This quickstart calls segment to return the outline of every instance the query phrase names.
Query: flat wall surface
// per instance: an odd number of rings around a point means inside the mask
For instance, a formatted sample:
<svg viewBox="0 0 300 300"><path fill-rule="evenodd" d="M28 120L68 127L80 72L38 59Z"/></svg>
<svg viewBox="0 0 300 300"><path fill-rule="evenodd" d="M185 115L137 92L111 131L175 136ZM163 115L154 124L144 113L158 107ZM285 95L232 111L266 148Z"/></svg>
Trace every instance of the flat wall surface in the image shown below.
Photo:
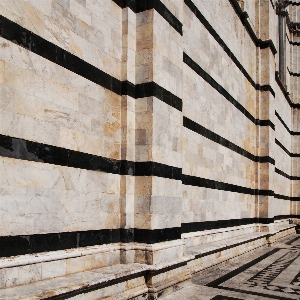
<svg viewBox="0 0 300 300"><path fill-rule="evenodd" d="M227 0L217 1L195 0L134 1L54 0L0 0L0 221L0 256L8 256L121 242L156 243L179 239L185 233L257 223L269 223L299 215L300 187L299 59L299 31L286 22L284 39L285 53L279 52L278 13L272 0L245 1ZM299 5L295 2L286 8L291 22L297 22ZM284 76L278 70L283 56L285 60Z"/></svg>

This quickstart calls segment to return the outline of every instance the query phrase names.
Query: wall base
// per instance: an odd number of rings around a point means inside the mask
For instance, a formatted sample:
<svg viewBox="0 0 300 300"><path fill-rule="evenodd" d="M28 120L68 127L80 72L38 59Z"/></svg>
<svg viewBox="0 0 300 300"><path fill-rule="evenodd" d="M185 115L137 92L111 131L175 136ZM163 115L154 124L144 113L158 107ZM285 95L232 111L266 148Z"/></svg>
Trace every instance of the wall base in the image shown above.
<svg viewBox="0 0 300 300"><path fill-rule="evenodd" d="M296 225L279 222L271 226L267 232L261 232L261 226L256 224L187 234L183 234L181 240L152 245L115 244L72 250L65 252L61 251L7 258L3 258L0 262L1 282L0 299L82 299L157 299L173 292L189 284L192 275L197 272L202 272L221 264L225 264L259 248L270 245L280 239L295 232ZM131 255L133 251L140 251L143 249L148 254L144 257L151 257L151 261L158 260L157 264L141 263L134 261L121 264L117 257L126 257L125 252L131 253L127 256L140 260L140 256ZM111 256L115 259L106 259L106 265L101 266L90 262L104 262L104 258ZM77 266L77 273L75 268L65 268L65 266ZM69 273L58 275L68 269ZM38 276L40 269L42 278ZM154 255L149 255L152 250ZM184 252L180 252L184 246ZM180 258L178 254L182 254Z"/></svg>

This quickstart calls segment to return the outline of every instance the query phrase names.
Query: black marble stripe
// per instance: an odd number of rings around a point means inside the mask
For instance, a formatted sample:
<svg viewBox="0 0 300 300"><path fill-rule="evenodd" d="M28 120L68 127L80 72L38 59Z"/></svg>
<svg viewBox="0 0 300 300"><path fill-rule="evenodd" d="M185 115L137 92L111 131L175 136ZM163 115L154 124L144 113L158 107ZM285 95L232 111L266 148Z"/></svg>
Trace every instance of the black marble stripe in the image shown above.
<svg viewBox="0 0 300 300"><path fill-rule="evenodd" d="M144 1L136 0L113 0L116 4L122 8L124 8L129 7L133 12L138 13L148 10L153 9L157 11L178 33L182 35L183 34L182 29L182 24L170 11L160 0L142 0Z"/></svg>
<svg viewBox="0 0 300 300"><path fill-rule="evenodd" d="M274 198L283 200L296 201L300 201L300 197L292 197L288 196L275 193L274 194Z"/></svg>
<svg viewBox="0 0 300 300"><path fill-rule="evenodd" d="M121 87L122 95L128 95L136 99L140 98L149 97L153 96L157 98L170 106L171 106L180 111L182 111L182 99L181 99L170 92L163 88L155 82L151 82L143 83L135 85L131 83L128 81L123 81Z"/></svg>
<svg viewBox="0 0 300 300"><path fill-rule="evenodd" d="M0 156L5 157L52 164L95 171L105 172L114 174L138 176L154 176L178 180L181 180L182 169L155 162L136 162L112 159L72 150L68 149L21 139L3 135L0 135Z"/></svg>
<svg viewBox="0 0 300 300"><path fill-rule="evenodd" d="M300 77L300 73L290 71L290 70L287 66L287 70L290 76Z"/></svg>
<svg viewBox="0 0 300 300"><path fill-rule="evenodd" d="M215 181L182 174L182 169L155 162L144 162L120 161L67 149L11 137L0 135L0 156L26 160L31 161L47 163L77 168L123 175L142 176L155 176L163 178L167 178L177 180L182 180L183 184L200 186L219 189L248 194L265 195L272 195L272 191L256 190L225 183ZM255 160L262 162L273 162L267 157L260 157ZM298 180L297 177L292 177Z"/></svg>
<svg viewBox="0 0 300 300"><path fill-rule="evenodd" d="M300 177L298 176L293 176L289 175L281 170L275 167L275 171L278 175L279 174L284 177L290 180L300 180Z"/></svg>
<svg viewBox="0 0 300 300"><path fill-rule="evenodd" d="M274 97L275 97L275 93L273 89L270 85L264 85L256 84L255 86L256 90L258 90L262 92L269 91L273 96Z"/></svg>
<svg viewBox="0 0 300 300"><path fill-rule="evenodd" d="M275 114L276 116L288 132L292 135L300 135L300 132L295 132L290 130L286 124L280 116L276 110L275 109Z"/></svg>
<svg viewBox="0 0 300 300"><path fill-rule="evenodd" d="M300 153L292 153L287 150L287 148L285 148L283 144L281 144L275 137L275 144L276 144L280 147L281 147L283 151L284 151L291 157L300 157Z"/></svg>
<svg viewBox="0 0 300 300"><path fill-rule="evenodd" d="M50 251L64 250L81 247L99 245L111 243L116 243L120 241L120 229L104 229L102 230L81 231L73 232L52 233L44 234L39 234L19 236L4 236L0 237L0 257L5 257L28 254Z"/></svg>
<svg viewBox="0 0 300 300"><path fill-rule="evenodd" d="M150 244L180 239L182 233L216 229L258 223L268 224L274 222L274 220L290 218L299 218L300 216L292 215L286 216L277 216L273 218L252 218L210 221L202 222L182 223L180 227L157 229L150 230L133 228L131 229L107 229L83 231L67 232L40 234L12 236L0 236L0 257L6 257L29 254L78 248L83 247L122 242L134 242Z"/></svg>
<svg viewBox="0 0 300 300"><path fill-rule="evenodd" d="M282 195L274 193L274 198L275 198L283 200L290 200L291 197L290 196Z"/></svg>
<svg viewBox="0 0 300 300"><path fill-rule="evenodd" d="M121 81L108 74L56 45L48 41L4 17L5 16L0 16L0 36L32 52L85 78L119 95L129 95L135 99L153 96L178 110L182 111L182 100L156 83L154 82L149 82L135 85L127 81Z"/></svg>
<svg viewBox="0 0 300 300"><path fill-rule="evenodd" d="M283 144L281 144L275 137L275 144L276 144L285 152L290 156L291 156L291 153L287 150L288 149L284 147Z"/></svg>
<svg viewBox="0 0 300 300"><path fill-rule="evenodd" d="M270 190L264 190L254 189L227 183L199 177L183 174L182 177L182 183L185 185L195 186L226 191L244 194L252 195L273 196L274 192Z"/></svg>
<svg viewBox="0 0 300 300"><path fill-rule="evenodd" d="M289 43L290 44L296 46L300 46L300 42L294 42L290 40L288 35L286 33L286 37Z"/></svg>
<svg viewBox="0 0 300 300"><path fill-rule="evenodd" d="M3 16L0 16L0 36L44 58L69 70L119 95L121 94L121 82L115 78L106 73L65 50L26 29L16 23L11 21Z"/></svg>
<svg viewBox="0 0 300 300"><path fill-rule="evenodd" d="M275 125L269 120L261 120L254 118L246 108L245 108L236 100L219 84L206 72L195 62L185 53L183 53L183 61L194 71L200 76L208 83L217 91L227 100L232 104L243 114L252 122L256 125L265 126L270 126L274 131L275 129Z"/></svg>
<svg viewBox="0 0 300 300"><path fill-rule="evenodd" d="M283 94L285 98L289 104L291 108L295 108L299 109L300 108L300 104L298 103L293 103L291 100L289 92L287 91L284 85L281 81L279 76L279 72L277 70L275 73L275 79Z"/></svg>
<svg viewBox="0 0 300 300"><path fill-rule="evenodd" d="M275 220L278 220L294 218L300 218L300 215L277 215L279 216L275 216L272 218L250 218L232 219L224 220L206 221L200 222L182 223L181 226L181 232L184 233L195 232L199 231L219 229L237 226L247 225L260 223L261 224L269 224L274 223Z"/></svg>
<svg viewBox="0 0 300 300"><path fill-rule="evenodd" d="M182 223L180 227L156 229L151 230L134 228L128 229L108 229L68 232L41 234L10 236L0 236L0 257L6 257L45 252L52 251L65 250L83 247L122 242L125 243L133 242L151 244L179 239L181 238L181 233L184 233L223 228L252 224L257 223L268 224L272 223L276 220L292 218L300 218L300 215L284 215L271 218L251 218L209 221L202 222Z"/></svg>
<svg viewBox="0 0 300 300"><path fill-rule="evenodd" d="M184 116L183 119L183 125L184 127L193 131L196 133L201 135L237 153L255 162L265 163L267 162L272 164L275 165L275 160L272 158L268 156L256 156L246 150L235 144L215 133L206 128L199 124Z"/></svg>
<svg viewBox="0 0 300 300"><path fill-rule="evenodd" d="M96 171L106 172L116 174L120 174L120 161L90 154L45 144L12 137L3 135L0 135L0 156L31 161L47 163L51 164Z"/></svg>
<svg viewBox="0 0 300 300"><path fill-rule="evenodd" d="M181 238L181 227L176 227L172 228L168 228L148 230L144 229L107 229L83 231L67 232L13 236L0 236L0 257L6 257L36 253L51 251L65 250L82 247L123 242L135 242L151 244L161 242L173 240Z"/></svg>
<svg viewBox="0 0 300 300"><path fill-rule="evenodd" d="M164 164L153 162L135 162L135 176L154 176L172 179L179 180L183 179L182 178L182 169L177 167L169 166Z"/></svg>
<svg viewBox="0 0 300 300"><path fill-rule="evenodd" d="M275 219L269 218L244 218L240 219L235 219L223 220L209 221L199 222L183 223L181 224L182 232L183 233L195 232L199 231L210 230L219 229L237 226L247 225L259 223L266 224L273 223Z"/></svg>
<svg viewBox="0 0 300 300"><path fill-rule="evenodd" d="M181 239L181 227L172 227L174 228L153 229L154 230L138 229L134 229L134 242L152 244L160 242L169 241L179 239Z"/></svg>
<svg viewBox="0 0 300 300"><path fill-rule="evenodd" d="M290 40L290 39L287 33L286 34L286 39L288 40L289 44L293 45L294 42ZM296 41L296 43L297 43L297 42Z"/></svg>
<svg viewBox="0 0 300 300"><path fill-rule="evenodd" d="M295 201L300 201L300 197L292 197L279 194L275 193L271 190L264 190L254 189L236 185L218 181L213 180L200 177L183 174L182 175L182 184L187 185L212 189L214 189L232 192L251 195L268 196L272 196L275 198L284 200Z"/></svg>
<svg viewBox="0 0 300 300"><path fill-rule="evenodd" d="M263 91L270 91L273 96L275 97L275 93L271 86L269 85L262 85L255 83L255 82L239 61L226 44L213 28L203 15L191 0L184 0L185 3L198 19L208 31L214 39L218 42L221 47L242 73L249 82L256 90Z"/></svg>
<svg viewBox="0 0 300 300"><path fill-rule="evenodd" d="M127 0L111 0L114 2L121 8L126 8L127 6Z"/></svg>
<svg viewBox="0 0 300 300"><path fill-rule="evenodd" d="M289 71L290 76L300 77L300 73L297 73Z"/></svg>
<svg viewBox="0 0 300 300"><path fill-rule="evenodd" d="M272 40L264 40L264 41L257 37L249 21L248 20L248 16L247 12L243 11L242 10L237 0L228 0L234 9L240 20L251 38L254 44L262 49L269 48L272 52L274 56L277 52L276 48Z"/></svg>

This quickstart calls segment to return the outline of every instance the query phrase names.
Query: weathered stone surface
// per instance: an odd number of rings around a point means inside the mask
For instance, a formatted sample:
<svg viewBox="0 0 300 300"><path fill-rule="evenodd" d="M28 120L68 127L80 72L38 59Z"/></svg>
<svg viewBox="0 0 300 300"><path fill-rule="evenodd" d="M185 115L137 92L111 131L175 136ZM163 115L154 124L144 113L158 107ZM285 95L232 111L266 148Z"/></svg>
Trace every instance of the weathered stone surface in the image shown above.
<svg viewBox="0 0 300 300"><path fill-rule="evenodd" d="M300 218L300 158L299 19L299 0L283 5L272 0L229 0L217 1L195 0L102 0L1 0L0 6L0 286L4 291L3 297L32 298L73 292L71 283L74 278L74 298L81 299L79 290L88 286L87 299L97 299L105 297L144 299L164 296L188 284L193 274L259 249L293 233ZM107 280L96 278L107 272Z"/></svg>

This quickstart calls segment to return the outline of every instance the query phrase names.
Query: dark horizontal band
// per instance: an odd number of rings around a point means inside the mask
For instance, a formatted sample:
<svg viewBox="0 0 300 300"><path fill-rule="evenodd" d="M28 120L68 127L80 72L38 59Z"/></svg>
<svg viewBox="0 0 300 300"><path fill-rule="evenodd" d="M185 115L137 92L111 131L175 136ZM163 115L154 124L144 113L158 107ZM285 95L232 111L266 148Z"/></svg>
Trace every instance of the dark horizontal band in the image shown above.
<svg viewBox="0 0 300 300"><path fill-rule="evenodd" d="M276 48L272 40L266 40L264 41L257 37L249 21L248 20L248 16L247 12L242 11L242 10L237 0L229 0L229 1L233 7L236 13L240 19L243 25L246 29L249 35L256 46L261 48L262 49L269 48L272 52L274 56L277 52Z"/></svg>
<svg viewBox="0 0 300 300"><path fill-rule="evenodd" d="M182 180L184 184L194 185L222 189L249 194L259 194L263 193L250 189L229 184L221 183L199 178L181 174L183 169L155 162L144 162L120 161L90 154L76 151L54 146L39 143L2 135L0 135L0 156L46 163L83 169L123 175L142 176L154 176L178 180ZM204 135L214 140L216 138L226 140L204 128ZM266 162L270 162L269 157L258 157L254 161ZM194 122L184 117L184 125L186 125L186 120ZM291 177L298 181L298 177ZM198 126L202 126L196 123Z"/></svg>
<svg viewBox="0 0 300 300"><path fill-rule="evenodd" d="M194 61L185 53L183 51L183 61L195 72L200 76L208 83L217 91L227 100L232 104L243 114L252 122L256 125L265 126L270 126L274 131L275 129L275 125L269 120L261 120L254 118L246 108L245 108L236 100L219 84L206 72Z"/></svg>
<svg viewBox="0 0 300 300"><path fill-rule="evenodd" d="M181 111L182 109L182 100L156 83L152 82L144 83L135 85L127 81L122 82L110 75L56 45L48 41L4 17L5 16L0 16L0 36L34 53L83 77L98 85L99 85L119 95L129 95L136 99L146 97L154 96L169 105Z"/></svg>
<svg viewBox="0 0 300 300"><path fill-rule="evenodd" d="M288 132L292 135L300 135L300 132L295 132L290 130L286 124L280 116L276 110L275 111L275 115L279 120Z"/></svg>
<svg viewBox="0 0 300 300"><path fill-rule="evenodd" d="M163 102L171 106L180 111L182 111L182 99L176 96L162 87L156 83L155 82L151 82L143 83L135 85L128 81L123 81L121 84L121 91L122 95L127 95L132 97L136 99L141 98L154 96Z"/></svg>
<svg viewBox="0 0 300 300"><path fill-rule="evenodd" d="M263 190L260 191L234 185L182 174L182 169L155 162L142 162L120 161L103 157L58 147L6 136L0 134L0 156L46 163L83 169L123 175L142 176L154 176L178 180L182 180L183 184L201 186L211 188L221 189L229 191L255 195L269 195L273 194ZM260 157L255 160L263 162L271 160L267 157Z"/></svg>
<svg viewBox="0 0 300 300"><path fill-rule="evenodd" d="M45 163L89 170L123 175L142 176L154 176L178 180L182 180L182 169L155 162L136 162L112 159L54 146L12 137L0 135L0 156ZM183 124L185 127L198 133L254 161L275 163L274 160L268 157L258 157L253 155L245 150L221 137L189 119L184 116Z"/></svg>
<svg viewBox="0 0 300 300"><path fill-rule="evenodd" d="M280 78L279 73L277 70L275 73L275 79L283 94L285 98L289 104L291 108L295 108L299 109L300 108L300 104L298 103L293 103L291 100L289 92L288 93L285 87Z"/></svg>
<svg viewBox="0 0 300 300"><path fill-rule="evenodd" d="M220 190L238 193L252 195L273 196L274 192L270 190L264 190L254 189L236 185L209 179L183 174L182 177L182 182L184 185L188 185L207 188Z"/></svg>
<svg viewBox="0 0 300 300"><path fill-rule="evenodd" d="M283 200L296 201L300 201L300 197L292 197L274 193L274 191L270 190L265 190L253 189L245 187L227 183L199 177L183 174L182 177L182 184L187 185L212 189L214 189L232 192L243 194L253 195L266 196L272 196L275 198Z"/></svg>
<svg viewBox="0 0 300 300"><path fill-rule="evenodd" d="M256 90L258 90L262 92L269 91L273 96L274 97L275 97L275 93L273 89L270 85L264 85L256 84L255 86Z"/></svg>
<svg viewBox="0 0 300 300"><path fill-rule="evenodd" d="M135 242L151 244L156 243L173 240L181 238L181 227L175 227L173 228L155 229L151 230L141 229L107 229L57 233L39 234L19 236L4 236L0 237L0 257L5 257L52 251L65 250L74 248L91 246L122 242Z"/></svg>
<svg viewBox="0 0 300 300"><path fill-rule="evenodd" d="M235 144L215 133L206 128L199 124L184 116L183 119L183 125L184 127L193 131L196 133L201 135L237 153L255 162L266 163L270 163L274 165L275 165L275 160L272 158L268 156L256 156L252 154L246 150Z"/></svg>
<svg viewBox="0 0 300 300"><path fill-rule="evenodd" d="M133 12L138 13L148 10L153 9L157 11L176 31L182 35L183 34L182 29L182 24L169 10L160 0L142 0L144 1L136 0L113 0L116 4L122 8L126 8L126 7L130 8Z"/></svg>
<svg viewBox="0 0 300 300"><path fill-rule="evenodd" d="M155 162L135 162L135 176L154 176L172 179L179 180L183 179L182 178L182 169L180 168L175 167Z"/></svg>
<svg viewBox="0 0 300 300"><path fill-rule="evenodd" d="M293 176L289 175L281 170L275 167L275 171L278 175L279 174L284 177L290 180L300 180L300 177L296 176Z"/></svg>
<svg viewBox="0 0 300 300"><path fill-rule="evenodd" d="M142 243L151 244L168 241L179 239L181 239L181 227L175 227L171 228L155 229L150 230L146 229L136 229L138 228L130 229L121 229L121 242L135 242ZM128 235L128 232L130 232L130 235Z"/></svg>
<svg viewBox="0 0 300 300"><path fill-rule="evenodd" d="M289 4L293 6L300 6L300 2L289 1Z"/></svg>
<svg viewBox="0 0 300 300"><path fill-rule="evenodd" d="M300 197L292 197L288 196L275 193L274 194L274 198L280 199L283 200L296 201L300 201Z"/></svg>
<svg viewBox="0 0 300 300"><path fill-rule="evenodd" d="M204 17L191 0L184 0L185 3L200 21L220 45L235 64L241 71L247 79L257 90L264 91L270 91L275 98L275 93L270 85L261 86L255 83L254 81L241 64L230 50L229 48ZM263 41L257 38L250 24L247 19L248 15L243 12L240 7L236 0L229 0L238 15L243 23L255 44L261 48L269 47L275 56L277 52L272 40ZM293 103L290 98L289 94L286 90L279 77L278 72L275 72L275 77L276 81L284 95L291 107L296 108L300 108L300 104ZM300 43L290 42L294 45L300 45Z"/></svg>
<svg viewBox="0 0 300 300"><path fill-rule="evenodd" d="M184 233L195 232L199 231L219 229L232 227L236 226L249 225L258 223L263 224L269 224L274 223L275 220L279 220L293 218L300 218L300 215L279 215L281 216L276 216L272 218L253 218L231 219L226 220L208 221L200 222L182 223L181 226L181 232Z"/></svg>
<svg viewBox="0 0 300 300"><path fill-rule="evenodd" d="M145 176L154 176L171 179L177 180L181 180L182 176L182 169L177 167L171 166L165 164L154 162L149 161L147 162L135 162L122 160L120 164L120 175L124 175Z"/></svg>
<svg viewBox="0 0 300 300"><path fill-rule="evenodd" d="M275 93L271 86L269 85L264 85L256 84L249 74L238 60L235 55L234 55L226 44L213 28L191 0L184 0L185 3L198 19L208 31L215 40L221 47L242 73L249 82L256 90L263 91L270 91L273 96L275 97Z"/></svg>
<svg viewBox="0 0 300 300"><path fill-rule="evenodd" d="M300 77L300 73L290 71L290 70L287 66L287 70L290 76Z"/></svg>
<svg viewBox="0 0 300 300"><path fill-rule="evenodd" d="M275 137L275 144L276 144L280 147L291 157L300 157L300 153L292 153L287 150L283 145L284 144L281 144Z"/></svg>
<svg viewBox="0 0 300 300"><path fill-rule="evenodd" d="M0 135L0 156L31 161L47 163L51 164L71 167L89 170L106 172L116 174L120 174L120 161L113 159L103 157L59 147L26 140L3 135Z"/></svg>
<svg viewBox="0 0 300 300"><path fill-rule="evenodd" d="M76 168L122 175L143 176L157 176L172 179L181 180L182 169L155 162L136 162L112 159L72 150L64 148L21 139L3 135L0 135L0 156L31 161L40 162Z"/></svg>
<svg viewBox="0 0 300 300"><path fill-rule="evenodd" d="M92 246L122 242L123 243L133 242L151 244L179 239L182 233L224 228L258 223L267 224L272 223L276 220L292 218L300 218L300 215L284 215L271 218L251 218L211 221L186 223L182 223L180 227L157 229L150 230L144 229L107 229L83 231L67 232L40 234L12 236L4 236L0 237L0 257L6 257L45 252L72 249L82 247Z"/></svg>
<svg viewBox="0 0 300 300"><path fill-rule="evenodd" d="M297 73L289 71L290 76L300 77L300 73Z"/></svg>
<svg viewBox="0 0 300 300"><path fill-rule="evenodd" d="M16 23L0 15L0 33L2 37L46 59L71 71L119 95L121 94L121 82L117 79L113 77L69 52L50 42L28 30Z"/></svg>
<svg viewBox="0 0 300 300"><path fill-rule="evenodd" d="M300 46L300 42L294 42L290 40L288 35L286 33L286 39L288 40L289 44L296 46Z"/></svg>
<svg viewBox="0 0 300 300"><path fill-rule="evenodd" d="M0 35L4 38L32 52L77 74L117 94L121 95L123 90L125 95L127 89L132 91L130 91L129 95L134 95L134 98L141 98L146 91L148 96L154 96L158 98L162 101L180 110L182 109L182 100L157 84L152 82L139 85L135 85L129 82L122 82L90 64L52 43L33 33L16 23L9 20L3 16L0 16ZM278 76L276 76L277 82L281 88L286 98L292 107L296 108L300 107L300 104L293 104L288 95ZM267 89L265 85L259 89ZM152 95L151 94L151 87L152 89Z"/></svg>

